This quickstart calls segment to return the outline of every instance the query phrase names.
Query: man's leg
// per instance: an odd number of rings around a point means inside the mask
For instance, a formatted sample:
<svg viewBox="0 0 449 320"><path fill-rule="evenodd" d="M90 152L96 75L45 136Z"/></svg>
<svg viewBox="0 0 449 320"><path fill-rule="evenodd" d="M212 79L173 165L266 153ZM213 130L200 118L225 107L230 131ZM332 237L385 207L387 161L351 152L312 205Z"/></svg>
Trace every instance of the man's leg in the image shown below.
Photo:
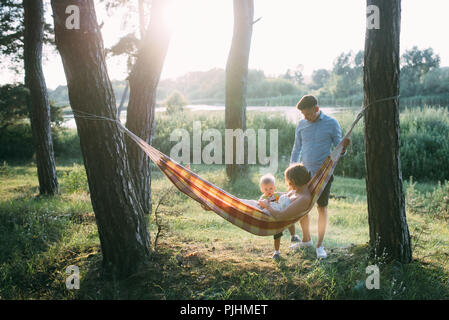
<svg viewBox="0 0 449 320"><path fill-rule="evenodd" d="M328 206L323 207L317 206L318 216L318 240L316 246L318 248L322 246L322 244L325 234L327 225L328 215Z"/></svg>
<svg viewBox="0 0 449 320"><path fill-rule="evenodd" d="M323 242L326 230L328 219L328 203L330 192L331 185L333 181L333 177L332 175L329 181L323 191L320 197L317 201L318 221L318 238L316 246L317 256L319 258L326 258L327 256L323 246Z"/></svg>

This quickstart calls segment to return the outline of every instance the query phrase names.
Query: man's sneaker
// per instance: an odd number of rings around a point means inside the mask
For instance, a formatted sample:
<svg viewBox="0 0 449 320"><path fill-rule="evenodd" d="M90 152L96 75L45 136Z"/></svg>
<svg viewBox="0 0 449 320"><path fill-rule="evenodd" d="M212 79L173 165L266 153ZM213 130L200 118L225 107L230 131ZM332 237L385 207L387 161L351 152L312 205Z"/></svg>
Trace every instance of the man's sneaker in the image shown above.
<svg viewBox="0 0 449 320"><path fill-rule="evenodd" d="M300 242L301 241L298 235L295 234L295 236L294 234L291 238L291 242Z"/></svg>
<svg viewBox="0 0 449 320"><path fill-rule="evenodd" d="M314 246L313 245L313 241L312 239L306 242L301 241L291 245L289 248L292 249L297 249L301 248L301 249Z"/></svg>
<svg viewBox="0 0 449 320"><path fill-rule="evenodd" d="M277 262L280 258L280 252L277 251L276 250L272 256L272 259L276 260Z"/></svg>
<svg viewBox="0 0 449 320"><path fill-rule="evenodd" d="M317 259L326 259L327 257L326 251L325 251L323 246L319 246L321 247L316 248Z"/></svg>

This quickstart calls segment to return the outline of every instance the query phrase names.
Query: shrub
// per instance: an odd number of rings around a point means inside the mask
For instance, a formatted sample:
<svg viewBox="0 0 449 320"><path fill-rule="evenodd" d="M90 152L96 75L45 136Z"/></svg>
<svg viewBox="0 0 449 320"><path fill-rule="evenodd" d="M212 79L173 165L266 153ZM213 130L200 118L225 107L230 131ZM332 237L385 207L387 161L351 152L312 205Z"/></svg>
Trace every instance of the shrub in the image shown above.
<svg viewBox="0 0 449 320"><path fill-rule="evenodd" d="M3 129L0 135L0 160L6 160L29 159L33 156L34 152L34 146L32 136L31 128L29 124L16 124Z"/></svg>
<svg viewBox="0 0 449 320"><path fill-rule="evenodd" d="M35 151L32 137L31 126L27 123L23 123L21 124L11 125L4 129L0 135L0 160L24 160L31 159ZM57 157L76 158L80 158L81 156L80 142L76 130L57 127L52 129L52 138L55 156Z"/></svg>
<svg viewBox="0 0 449 320"><path fill-rule="evenodd" d="M81 150L79 137L77 133L76 129L61 128L57 130L52 130L52 135L54 151L56 157L61 157L73 159L76 158L81 158L82 155Z"/></svg>
<svg viewBox="0 0 449 320"><path fill-rule="evenodd" d="M438 181L449 180L449 141L447 138L449 135L449 112L446 108L424 107L419 109L405 109L400 115L400 151L402 175L406 180L411 176L418 180L423 181L429 180ZM346 156L341 160L336 169L336 174L360 178L365 177L365 165L364 161L365 155L363 124L358 123L353 132L351 145ZM337 116L344 132L347 130L353 121L354 115L349 113L344 113Z"/></svg>
<svg viewBox="0 0 449 320"><path fill-rule="evenodd" d="M184 106L188 103L186 99L180 92L176 91L175 91L170 94L170 95L163 103L166 108L167 113L171 114L176 113L182 111Z"/></svg>
<svg viewBox="0 0 449 320"><path fill-rule="evenodd" d="M71 193L84 192L89 192L88 182L84 166L76 164L73 164L72 169L63 177L63 181L62 185L65 192Z"/></svg>
<svg viewBox="0 0 449 320"><path fill-rule="evenodd" d="M420 214L427 215L433 218L442 218L446 220L449 218L449 181L445 181L443 185L440 181L437 186L433 191L424 193L419 193L415 188L416 182L414 182L412 177L410 177L410 182L408 187L406 191L406 202L408 208L411 212Z"/></svg>
<svg viewBox="0 0 449 320"><path fill-rule="evenodd" d="M207 129L216 129L221 133L222 141L222 163L225 164L225 129L224 118L221 113L215 113L203 114L199 116L191 112L183 112L182 116L178 116L174 117L166 115L160 115L156 121L156 133L153 142L153 146L162 152L170 156L171 148L180 141L170 141L170 134L176 129L182 129L188 131L190 138L190 153L192 161L193 159L193 121L200 121L202 133ZM286 119L283 115L264 113L249 113L247 116L247 129L254 129L257 140L258 129L267 129L266 142L267 140L266 151L268 157L270 150L269 146L270 136L269 129L278 129L278 157L289 159L294 141L296 125ZM211 141L201 141L201 150Z"/></svg>

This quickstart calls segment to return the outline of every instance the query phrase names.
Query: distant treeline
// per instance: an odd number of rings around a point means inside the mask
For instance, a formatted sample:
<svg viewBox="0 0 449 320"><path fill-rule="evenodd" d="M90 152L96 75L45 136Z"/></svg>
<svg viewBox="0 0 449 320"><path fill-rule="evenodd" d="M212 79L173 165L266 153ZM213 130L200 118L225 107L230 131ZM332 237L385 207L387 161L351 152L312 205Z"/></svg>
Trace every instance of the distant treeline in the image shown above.
<svg viewBox="0 0 449 320"><path fill-rule="evenodd" d="M262 70L249 70L247 85L247 105L252 106L294 106L302 95L309 93L315 94L319 99L320 105L337 106L361 106L363 102L363 50L356 53L351 51L339 55L334 61L333 69L318 69L312 73L310 81L305 82L300 66L293 70L288 70L283 74L275 76L267 76ZM422 50L414 47L402 55L401 60L400 99L402 107L407 107L431 105L449 106L449 67L440 67L440 57L430 48ZM161 80L158 89L157 99L160 104L172 93L176 91L184 95L190 104L200 104L223 105L225 101L225 69L216 68L203 72L190 72L176 79L167 79ZM61 86L49 92L50 98L58 105L69 105L66 86ZM112 85L118 102L122 96L126 85L125 81L113 81Z"/></svg>

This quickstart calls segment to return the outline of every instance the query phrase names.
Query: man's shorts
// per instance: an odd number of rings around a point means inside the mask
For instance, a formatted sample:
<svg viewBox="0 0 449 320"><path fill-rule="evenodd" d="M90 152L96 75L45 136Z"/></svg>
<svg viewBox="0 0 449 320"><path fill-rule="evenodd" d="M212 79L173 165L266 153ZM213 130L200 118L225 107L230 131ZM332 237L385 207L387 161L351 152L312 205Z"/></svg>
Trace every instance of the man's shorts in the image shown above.
<svg viewBox="0 0 449 320"><path fill-rule="evenodd" d="M323 191L321 195L318 199L317 201L317 205L320 207L326 207L328 204L329 197L330 195L330 191L331 185L333 181L333 175L332 175L326 186Z"/></svg>

